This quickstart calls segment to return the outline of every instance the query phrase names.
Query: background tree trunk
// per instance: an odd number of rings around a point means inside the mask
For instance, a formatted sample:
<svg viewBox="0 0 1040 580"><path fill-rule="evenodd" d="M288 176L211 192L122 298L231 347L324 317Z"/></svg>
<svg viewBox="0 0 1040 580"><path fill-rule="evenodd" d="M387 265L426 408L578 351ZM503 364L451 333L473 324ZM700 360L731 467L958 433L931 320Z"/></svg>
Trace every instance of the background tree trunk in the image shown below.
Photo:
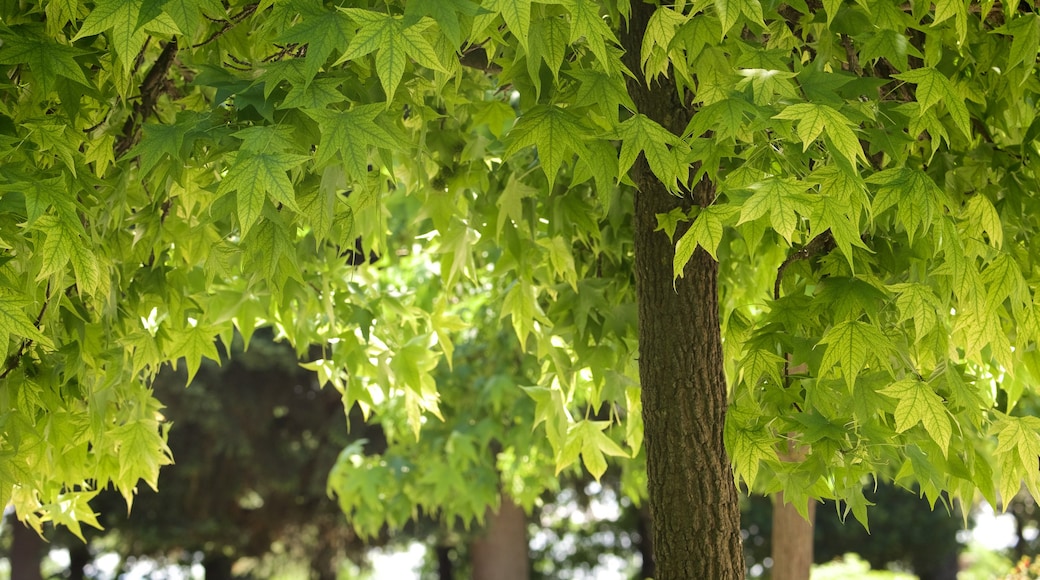
<svg viewBox="0 0 1040 580"><path fill-rule="evenodd" d="M10 519L13 532L11 551L11 577L20 580L42 580L41 565L45 543L41 537L33 530L14 518Z"/></svg>
<svg viewBox="0 0 1040 580"><path fill-rule="evenodd" d="M205 580L232 580L232 568L234 561L233 559L220 553L215 554L205 554L203 562Z"/></svg>
<svg viewBox="0 0 1040 580"><path fill-rule="evenodd" d="M88 544L78 543L69 547L70 559L68 580L86 580L86 573L85 568L92 562L92 556Z"/></svg>
<svg viewBox="0 0 1040 580"><path fill-rule="evenodd" d="M638 528L639 540L638 549L642 557L640 573L640 578L644 579L656 577L653 555L653 526L648 505L645 503L638 508Z"/></svg>
<svg viewBox="0 0 1040 580"><path fill-rule="evenodd" d="M473 580L527 580L530 575L530 570L526 524L526 516L522 509L514 503L507 496L503 495L497 513L487 510L485 534L472 542L470 551L473 573Z"/></svg>
<svg viewBox="0 0 1040 580"><path fill-rule="evenodd" d="M451 557L452 546L445 544L439 544L435 547L437 562L437 576L438 580L454 580L455 576L454 571L454 564Z"/></svg>
<svg viewBox="0 0 1040 580"><path fill-rule="evenodd" d="M722 442L727 398L721 346L716 261L699 248L685 270L685 278L673 284L673 242L657 228L657 215L711 203L715 192L713 183L703 179L684 197L673 196L650 171L642 155L631 172L637 187L635 198L635 231L636 283L639 321L639 361L647 460L649 502L652 519L656 580L697 579L725 580L744 577L744 560L741 547L739 506L730 463ZM674 133L681 134L692 114L692 105L682 102L671 79L662 77L651 87L644 86L640 71L640 49L649 18L657 8L652 5L634 1L631 16L622 37L626 65L636 76L628 79L628 89L639 111Z"/></svg>
<svg viewBox="0 0 1040 580"><path fill-rule="evenodd" d="M813 562L813 523L816 505L812 500L808 504L808 521L799 514L795 506L789 503L784 503L784 492L778 492L773 499L772 552L773 565L771 571L771 580L808 580Z"/></svg>

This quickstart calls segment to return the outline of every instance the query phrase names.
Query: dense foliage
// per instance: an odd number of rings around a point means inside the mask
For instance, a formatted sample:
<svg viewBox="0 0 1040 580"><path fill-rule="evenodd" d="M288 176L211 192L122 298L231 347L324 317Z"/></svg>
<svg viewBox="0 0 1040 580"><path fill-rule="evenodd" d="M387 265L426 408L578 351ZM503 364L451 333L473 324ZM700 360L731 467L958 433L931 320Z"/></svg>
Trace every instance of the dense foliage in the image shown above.
<svg viewBox="0 0 1040 580"><path fill-rule="evenodd" d="M0 504L12 499L22 519L78 527L95 522L88 501L105 485L118 487L129 504L140 481L155 487L160 467L171 462L164 423L148 383L165 361L181 361L191 381L203 358L218 359L217 343L270 324L304 356L316 344L322 354L305 362L351 406L381 417L391 444L415 437L444 416L434 372L475 325L507 318L524 351L538 359L526 391L534 403L533 422L557 472L580 460L595 477L606 470L606 458L637 455L643 435L636 353L635 277L673 267L676 289L692 283L714 301L715 278L703 252L718 260L726 367L732 388L725 438L740 483L763 492L783 489L797 506L811 497L839 498L866 524L862 481L870 476L917 484L926 496L1011 498L1024 480L1035 498L1040 491L1040 419L1016 414L1015 403L1040 373L1036 253L1040 17L1015 3L762 0L681 1L657 7L614 0L243 1L189 0L6 0L0 4L0 340L5 355L0 377ZM642 224L638 203L663 185L678 201L655 214L660 233L675 239L674 260L654 257L633 275L633 223ZM464 497L441 485L415 501L464 519L480 518L494 494ZM333 473L332 489L355 516L382 501ZM382 509L372 522L402 523L415 508L404 503ZM443 453L464 458L474 440L444 440ZM512 476L505 490L522 498L528 491ZM337 470L363 467L347 452ZM714 437L714 423L690 436Z"/></svg>

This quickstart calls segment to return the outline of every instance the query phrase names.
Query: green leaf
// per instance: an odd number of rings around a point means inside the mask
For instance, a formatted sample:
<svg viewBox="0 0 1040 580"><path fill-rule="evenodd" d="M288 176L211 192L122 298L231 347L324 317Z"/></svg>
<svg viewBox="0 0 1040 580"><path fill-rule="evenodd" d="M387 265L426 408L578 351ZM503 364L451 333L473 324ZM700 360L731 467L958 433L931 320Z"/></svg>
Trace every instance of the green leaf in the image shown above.
<svg viewBox="0 0 1040 580"><path fill-rule="evenodd" d="M805 194L809 184L790 178L775 178L754 184L749 188L756 192L741 205L740 217L736 225L740 225L767 215L774 230L790 243L799 222L798 214L808 214L808 206Z"/></svg>
<svg viewBox="0 0 1040 580"><path fill-rule="evenodd" d="M322 126L321 138L316 151L316 164L324 167L336 154L343 163L348 175L356 179L361 179L367 174L370 148L381 148L392 151L400 149L400 142L390 132L377 122L383 108L377 104L355 106L346 111L322 110L310 110L306 112Z"/></svg>
<svg viewBox="0 0 1040 580"><path fill-rule="evenodd" d="M436 51L423 34L435 22L431 19L423 18L406 25L406 21L401 17L361 9L339 8L361 27L351 40L344 53L332 66L337 66L345 62L355 60L374 52L376 72L384 89L388 106L393 99L396 89L402 79L409 56L421 65L434 70L445 72L444 67L440 64Z"/></svg>
<svg viewBox="0 0 1040 580"><path fill-rule="evenodd" d="M733 462L735 478L743 478L749 490L753 489L762 461L774 462L777 457L774 447L776 441L774 437L764 430L754 430L739 428L727 429L726 449Z"/></svg>
<svg viewBox="0 0 1040 580"><path fill-rule="evenodd" d="M683 278L685 268L697 247L701 247L711 255L713 259L718 260L716 253L723 235L724 225L739 211L737 207L721 204L716 204L701 210L690 227L681 237L677 243L673 263L673 279Z"/></svg>
<svg viewBox="0 0 1040 580"><path fill-rule="evenodd" d="M636 114L621 123L616 131L616 138L621 139L622 143L619 155L618 179L628 172L641 151L646 158L651 170L671 192L678 191L677 183L686 181L688 166L682 163L677 154L680 142L678 137L648 117L642 114Z"/></svg>
<svg viewBox="0 0 1040 580"><path fill-rule="evenodd" d="M901 433L920 423L943 452L944 456L948 454L952 431L951 421L942 399L927 383L915 379L907 378L894 383L878 392L899 400L894 415L896 431Z"/></svg>
<svg viewBox="0 0 1040 580"><path fill-rule="evenodd" d="M569 42L573 44L583 38L603 69L612 71L617 70L608 54L608 48L617 43L615 36L600 14L601 3L591 0L560 0L561 4L569 11L571 19L570 36Z"/></svg>
<svg viewBox="0 0 1040 580"><path fill-rule="evenodd" d="M171 451L167 445L166 438L157 421L153 419L141 419L121 425L114 433L119 451L120 469L115 481L125 500L129 510L132 506L138 480L142 479L154 490L158 491L158 482L160 467L173 463Z"/></svg>
<svg viewBox="0 0 1040 580"><path fill-rule="evenodd" d="M17 34L3 36L3 43L0 47L0 65L26 64L39 83L40 89L45 95L55 87L58 77L63 77L79 83L86 87L91 85L86 76L82 67L75 59L87 53L77 48L57 43L50 38L37 35L27 30L19 29Z"/></svg>
<svg viewBox="0 0 1040 580"><path fill-rule="evenodd" d="M258 153L242 150L217 189L218 196L237 191L238 216L241 233L244 236L256 222L259 217L265 201L269 195L274 202L284 204L295 211L299 211L291 182L286 172L306 161L310 157L283 153Z"/></svg>
<svg viewBox="0 0 1040 580"><path fill-rule="evenodd" d="M969 115L963 97L955 89L951 81L943 74L931 67L925 67L894 75L892 77L918 85L914 94L920 106L919 116L923 116L926 111L937 103L942 102L955 123L964 135L970 137L971 133Z"/></svg>
<svg viewBox="0 0 1040 580"><path fill-rule="evenodd" d="M773 352L764 349L756 348L750 350L741 361L740 370L743 382L750 388L754 388L763 377L772 381L773 385L783 385L783 380L781 376L781 372L785 359Z"/></svg>
<svg viewBox="0 0 1040 580"><path fill-rule="evenodd" d="M211 327L189 323L186 327L171 333L172 346L171 350L172 358L176 359L183 357L186 363L187 373L187 382L190 384L200 366L203 357L219 362L219 355L215 345L215 332Z"/></svg>
<svg viewBox="0 0 1040 580"><path fill-rule="evenodd" d="M38 329L28 314L29 309L33 307L33 303L25 297L5 288L0 288L0 344L4 350L12 338L16 340L23 339L31 340L49 349L55 348L53 342Z"/></svg>
<svg viewBox="0 0 1040 580"><path fill-rule="evenodd" d="M821 373L825 375L837 374L832 370L839 365L848 386L851 390L858 375L867 368L868 362L879 359L883 361L892 349L891 342L878 328L870 324L853 320L848 320L835 325L824 334L819 343L828 345L820 363Z"/></svg>
<svg viewBox="0 0 1040 580"><path fill-rule="evenodd" d="M1004 30L1014 38L1009 51L1007 68L1011 69L1021 63L1027 72L1031 71L1036 63L1036 56L1040 51L1040 17L1031 13L1024 13L1006 23Z"/></svg>
<svg viewBox="0 0 1040 580"><path fill-rule="evenodd" d="M305 80L309 82L325 64L330 55L336 52L345 51L351 39L353 28L347 15L337 10L327 9L320 0L310 0L293 4L300 12L299 21L280 36L279 42L307 45L307 51L304 62Z"/></svg>
<svg viewBox="0 0 1040 580"><path fill-rule="evenodd" d="M485 0L481 8L489 12L493 15L500 14L509 30L511 31L525 51L529 49L528 43L530 34L531 12L531 0ZM478 24L474 25L475 32L481 32L486 26L487 16L478 17ZM486 23L479 23L481 19Z"/></svg>
<svg viewBox="0 0 1040 580"><path fill-rule="evenodd" d="M538 190L526 184L518 179L516 174L511 174L496 203L499 208L496 223L496 236L501 236L502 229L507 219L517 226L523 223L523 200L538 195Z"/></svg>
<svg viewBox="0 0 1040 580"><path fill-rule="evenodd" d="M809 103L798 103L787 107L773 118L798 121L798 133L803 145L803 151L824 132L833 148L854 167L860 158L865 162L866 158L858 139L851 127L857 126L844 115L829 105L821 105Z"/></svg>
<svg viewBox="0 0 1040 580"><path fill-rule="evenodd" d="M552 189L558 171L563 164L575 155L585 155L585 147L580 136L587 133L573 113L564 108L554 105L546 106L538 105L526 114L520 117L508 136L508 145L505 156L510 157L526 147L536 146L541 162L541 167Z"/></svg>
<svg viewBox="0 0 1040 580"><path fill-rule="evenodd" d="M99 0L93 9L84 21L78 33L73 40L94 36L107 32L111 33L111 43L122 66L126 72L131 68L133 60L142 47L147 36L141 26L139 19L144 0Z"/></svg>
<svg viewBox="0 0 1040 580"><path fill-rule="evenodd" d="M737 23L742 14L752 23L765 27L762 10L762 6L758 0L714 0L714 5L722 25L723 39Z"/></svg>

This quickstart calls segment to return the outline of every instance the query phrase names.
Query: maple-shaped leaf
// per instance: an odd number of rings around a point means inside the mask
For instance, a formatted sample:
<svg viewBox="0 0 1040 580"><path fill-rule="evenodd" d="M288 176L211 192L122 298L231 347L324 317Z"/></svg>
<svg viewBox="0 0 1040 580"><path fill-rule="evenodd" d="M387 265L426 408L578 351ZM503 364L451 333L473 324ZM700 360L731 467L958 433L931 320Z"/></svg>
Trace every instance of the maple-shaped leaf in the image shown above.
<svg viewBox="0 0 1040 580"><path fill-rule="evenodd" d="M713 259L718 260L716 253L723 235L724 227L740 211L738 207L722 204L715 204L703 209L699 212L690 227L683 235L676 244L675 254L673 258L673 279L684 277L684 269L698 246L703 248Z"/></svg>
<svg viewBox="0 0 1040 580"><path fill-rule="evenodd" d="M531 6L532 0L484 0L481 6L482 14L478 15L474 22L474 33L482 33L495 19L499 15L524 49L528 51L528 43L530 34L531 12Z"/></svg>
<svg viewBox="0 0 1040 580"><path fill-rule="evenodd" d="M543 61L549 69L554 80L558 82L560 69L565 59L570 34L568 21L562 17L550 17L541 19L532 24L527 65L531 78L536 84L536 90L538 87L539 69Z"/></svg>
<svg viewBox="0 0 1040 580"><path fill-rule="evenodd" d="M869 251L868 246L861 240L860 217L863 209L869 207L865 184L857 173L837 164L828 164L814 171L810 178L819 184L820 198L815 200L810 218L813 239L829 229L839 249L853 268L852 246L856 246Z"/></svg>
<svg viewBox="0 0 1040 580"><path fill-rule="evenodd" d="M736 225L740 225L768 214L772 228L790 244L799 219L798 214L809 214L809 204L805 194L809 184L790 178L772 178L765 181L750 185L753 195L742 203L740 217Z"/></svg>
<svg viewBox="0 0 1040 580"><path fill-rule="evenodd" d="M458 48L462 45L465 39L463 32L463 17L471 18L479 14L480 8L476 3L469 0L424 0L420 2L409 2L405 8L405 18L427 16L435 20L452 47Z"/></svg>
<svg viewBox="0 0 1040 580"><path fill-rule="evenodd" d="M750 388L754 388L763 377L772 381L774 385L782 385L781 369L785 360L774 352L764 349L756 348L750 350L741 361L740 368L743 382Z"/></svg>
<svg viewBox="0 0 1040 580"><path fill-rule="evenodd" d="M873 201L873 215L879 215L891 207L896 206L897 218L903 223L912 244L916 232L920 229L922 234L927 233L943 210L943 201L944 193L927 174L919 170L902 167L885 170L870 175L865 181L879 186Z"/></svg>
<svg viewBox="0 0 1040 580"><path fill-rule="evenodd" d="M555 181L557 172L564 163L575 155L584 155L585 149L581 136L587 133L573 113L565 108L554 105L539 105L534 107L526 114L520 117L508 135L509 144L506 150L506 156L511 157L521 150L531 146L536 147L541 163L541 167L548 180L551 189Z"/></svg>
<svg viewBox="0 0 1040 580"><path fill-rule="evenodd" d="M714 0L713 3L719 18L722 24L722 39L736 25L741 15L745 16L749 22L756 24L764 28L766 27L763 18L762 4L757 0Z"/></svg>
<svg viewBox="0 0 1040 580"><path fill-rule="evenodd" d="M656 122L641 113L632 116L620 124L615 133L615 137L622 140L619 156L618 181L629 171L641 151L643 153L652 171L670 191L678 191L678 182L685 182L689 166L681 162L677 150L680 146L680 139Z"/></svg>
<svg viewBox="0 0 1040 580"><path fill-rule="evenodd" d="M616 119L619 105L630 111L635 111L636 107L628 93L622 78L595 69L574 69L566 72L565 74L575 79L578 84L574 104L580 106L597 106L612 119Z"/></svg>
<svg viewBox="0 0 1040 580"><path fill-rule="evenodd" d="M285 172L310 159L306 156L283 153L260 153L242 150L218 187L217 194L222 195L237 191L237 213L242 236L244 236L258 219L268 196L275 202L283 204L299 212L291 181Z"/></svg>
<svg viewBox="0 0 1040 580"><path fill-rule="evenodd" d="M580 450L583 463L590 474L598 481L606 471L607 466L605 456L624 457L629 456L618 444L603 432L612 423L608 421L594 421L582 420L573 425L568 436L580 440ZM561 468L558 462L557 467L558 474Z"/></svg>
<svg viewBox="0 0 1040 580"><path fill-rule="evenodd" d="M1034 498L1040 497L1040 471L1036 468L1040 460L1040 421L1035 417L1017 417L1002 415L993 425L991 434L997 435L997 446L993 453L1000 461L1001 467L1000 490L1005 511L1010 501L1021 488L1022 477L1024 473L1027 486Z"/></svg>
<svg viewBox="0 0 1040 580"><path fill-rule="evenodd" d="M496 224L496 237L501 235L502 229L507 219L518 225L523 221L523 200L538 195L538 190L526 184L518 178L516 174L511 174L496 203L499 209Z"/></svg>
<svg viewBox="0 0 1040 580"><path fill-rule="evenodd" d="M905 71L909 69L908 57L913 56L919 58L923 57L919 50L911 44L906 36L897 30L889 29L878 29L863 43L859 56L862 61L877 61L883 57L899 71Z"/></svg>
<svg viewBox="0 0 1040 580"><path fill-rule="evenodd" d="M319 167L325 165L337 154L345 167L347 174L358 180L367 174L368 161L370 148L376 147L391 150L399 150L401 141L376 121L383 111L383 106L376 104L365 105L355 106L345 111L325 110L308 110L307 114L318 122L322 128L321 138L316 151L316 162Z"/></svg>
<svg viewBox="0 0 1040 580"><path fill-rule="evenodd" d="M948 454L952 431L952 425L942 399L927 383L912 378L908 378L896 382L878 392L898 400L894 415L896 431L901 433L920 423L943 452L944 456Z"/></svg>
<svg viewBox="0 0 1040 580"><path fill-rule="evenodd" d="M54 524L67 527L76 537L85 542L81 524L86 524L98 529L103 529L94 512L89 505L89 501L97 495L98 491L72 491L60 494L55 503L42 506L40 510L48 515Z"/></svg>
<svg viewBox="0 0 1040 580"><path fill-rule="evenodd" d="M940 299L930 287L917 283L904 283L888 286L888 289L897 293L895 303L899 313L899 323L909 320L913 322L916 336L920 338L937 328L939 321L939 313L943 308Z"/></svg>
<svg viewBox="0 0 1040 580"><path fill-rule="evenodd" d="M392 100L398 85L402 78L409 56L421 65L433 70L445 72L444 68L439 61L436 50L423 34L435 22L430 18L422 18L415 22L408 22L402 17L367 10L351 8L339 8L361 27L351 40L344 53L334 64L334 66L362 57L375 52L375 68L386 95L387 107Z"/></svg>
<svg viewBox="0 0 1040 580"><path fill-rule="evenodd" d="M120 467L118 475L115 479L116 487L121 491L129 510L132 506L137 480L142 480L154 490L157 490L159 473L161 466L173 464L172 453L167 444L166 438L157 421L149 418L130 422L119 427L113 432L119 451Z"/></svg>
<svg viewBox="0 0 1040 580"><path fill-rule="evenodd" d="M143 45L147 35L141 26L140 17L144 0L99 0L84 21L74 40L110 32L111 42L120 63L125 70L129 70L135 57Z"/></svg>
<svg viewBox="0 0 1040 580"><path fill-rule="evenodd" d="M162 14L166 14L181 33L188 40L189 44L197 41L198 31L204 29L207 19L218 19L226 15L226 10L221 4L220 0L160 0Z"/></svg>
<svg viewBox="0 0 1040 580"><path fill-rule="evenodd" d="M186 363L187 373L187 383L190 384L200 366L203 357L219 362L219 356L215 343L215 332L213 328L199 324L188 324L185 328L170 332L172 345L171 350L171 358L175 360L183 357Z"/></svg>
<svg viewBox="0 0 1040 580"><path fill-rule="evenodd" d="M1036 56L1040 50L1040 17L1031 13L1025 13L1009 21L997 31L1012 35L1013 39L1008 55L1007 69L1011 69L1020 63L1029 72L1036 64Z"/></svg>
<svg viewBox="0 0 1040 580"><path fill-rule="evenodd" d="M560 2L569 13L571 18L570 35L570 44L583 39L604 69L610 71L616 70L608 54L608 48L618 43L614 34L601 15L601 4L593 0L560 0Z"/></svg>
<svg viewBox="0 0 1040 580"><path fill-rule="evenodd" d="M735 480L742 478L750 490L753 486L763 461L770 462L776 461L777 455L774 447L777 442L776 437L763 429L746 429L727 422L725 430L725 444L726 450L733 462Z"/></svg>
<svg viewBox="0 0 1040 580"><path fill-rule="evenodd" d="M956 125L965 136L971 137L970 118L965 104L965 100L955 88L952 82L942 73L931 67L926 67L907 71L893 76L893 77L916 85L915 96L920 108L919 116L923 116L927 110L936 104L941 102L944 106Z"/></svg>
<svg viewBox="0 0 1040 580"><path fill-rule="evenodd" d="M47 94L55 87L58 77L63 77L89 87L90 85L81 65L75 60L79 55L87 54L83 50L56 42L33 27L19 27L6 31L0 30L3 42L0 46L0 64L27 64L43 94Z"/></svg>
<svg viewBox="0 0 1040 580"><path fill-rule="evenodd" d="M127 152L127 157L139 157L141 174L147 174L166 156L175 161L183 161L186 146L190 143L189 137L197 136L210 127L210 115L185 111L178 114L176 123L170 125L155 123L145 124L142 128L142 138L134 147Z"/></svg>
<svg viewBox="0 0 1040 580"><path fill-rule="evenodd" d="M850 389L854 386L856 377L867 368L867 363L873 360L885 361L888 353L892 350L891 341L876 327L870 324L854 320L848 320L835 325L825 333L819 343L827 345L820 367L823 374L837 374L832 370L840 365L841 371Z"/></svg>
<svg viewBox="0 0 1040 580"><path fill-rule="evenodd" d="M746 119L755 113L755 106L740 96L721 98L701 108L694 114L684 131L684 135L690 137L697 137L710 132L715 139L736 139L745 132Z"/></svg>
<svg viewBox="0 0 1040 580"><path fill-rule="evenodd" d="M963 43L967 35L967 7L963 1L959 0L935 0L934 4L935 8L933 16L932 27L936 26L951 18L954 20L954 26L959 43Z"/></svg>
<svg viewBox="0 0 1040 580"><path fill-rule="evenodd" d="M0 289L0 350L5 350L10 339L29 339L50 349L54 347L52 341L40 332L33 322L28 313L32 303L29 299L9 289Z"/></svg>
<svg viewBox="0 0 1040 580"><path fill-rule="evenodd" d="M853 128L857 125L828 104L798 103L787 107L773 118L798 121L797 131L805 151L823 133L835 150L854 167L858 159L867 160Z"/></svg>
<svg viewBox="0 0 1040 580"><path fill-rule="evenodd" d="M40 254L43 262L40 271L37 276L37 280L42 280L51 275L62 273L70 260L77 245L83 246L84 232L80 223L72 216L60 214L42 216L36 222L36 229L43 233L45 237Z"/></svg>
<svg viewBox="0 0 1040 580"><path fill-rule="evenodd" d="M316 75L333 53L346 50L354 31L351 19L341 11L327 8L321 0L308 0L304 2L298 2L293 5L299 12L299 20L290 28L282 33L279 38L280 42L307 45L307 51L304 60L305 84L309 83Z"/></svg>
<svg viewBox="0 0 1040 580"><path fill-rule="evenodd" d="M552 449L558 453L562 449L569 425L573 420L567 408L562 390L558 388L536 387L521 387L535 402L535 409L532 430L544 422L547 436Z"/></svg>

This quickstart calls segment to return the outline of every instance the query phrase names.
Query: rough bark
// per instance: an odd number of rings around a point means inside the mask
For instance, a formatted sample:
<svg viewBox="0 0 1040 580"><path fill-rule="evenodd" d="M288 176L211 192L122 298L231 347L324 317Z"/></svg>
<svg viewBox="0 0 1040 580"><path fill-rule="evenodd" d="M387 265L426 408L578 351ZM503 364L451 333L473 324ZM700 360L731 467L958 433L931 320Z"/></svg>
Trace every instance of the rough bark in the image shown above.
<svg viewBox="0 0 1040 580"><path fill-rule="evenodd" d="M526 516L522 509L504 495L497 513L489 510L486 516L486 526L485 533L473 541L470 550L473 575L473 580L526 580L530 577Z"/></svg>
<svg viewBox="0 0 1040 580"><path fill-rule="evenodd" d="M36 532L19 521L12 520L13 536L11 550L11 577L21 580L42 580L41 563L45 544L43 540Z"/></svg>
<svg viewBox="0 0 1040 580"><path fill-rule="evenodd" d="M701 579L725 580L744 577L738 498L730 464L722 441L727 399L721 344L717 284L717 264L704 250L697 250L685 271L685 277L673 285L672 270L673 242L663 232L655 232L658 214L712 202L715 184L701 180L685 198L671 195L640 158L631 172L638 189L635 198L635 236L636 282L639 322L639 363L647 458L649 503L652 516L656 580ZM635 1L632 6L632 16L622 36L626 65L637 77L629 80L628 89L639 111L676 134L681 134L694 108L681 100L671 79L662 79L650 88L643 83L639 65L639 48L654 6Z"/></svg>
<svg viewBox="0 0 1040 580"><path fill-rule="evenodd" d="M813 523L816 505L812 500L808 504L809 521L802 517L793 504L784 502L784 492L778 492L773 499L772 554L773 564L771 572L771 580L808 580L813 562Z"/></svg>

